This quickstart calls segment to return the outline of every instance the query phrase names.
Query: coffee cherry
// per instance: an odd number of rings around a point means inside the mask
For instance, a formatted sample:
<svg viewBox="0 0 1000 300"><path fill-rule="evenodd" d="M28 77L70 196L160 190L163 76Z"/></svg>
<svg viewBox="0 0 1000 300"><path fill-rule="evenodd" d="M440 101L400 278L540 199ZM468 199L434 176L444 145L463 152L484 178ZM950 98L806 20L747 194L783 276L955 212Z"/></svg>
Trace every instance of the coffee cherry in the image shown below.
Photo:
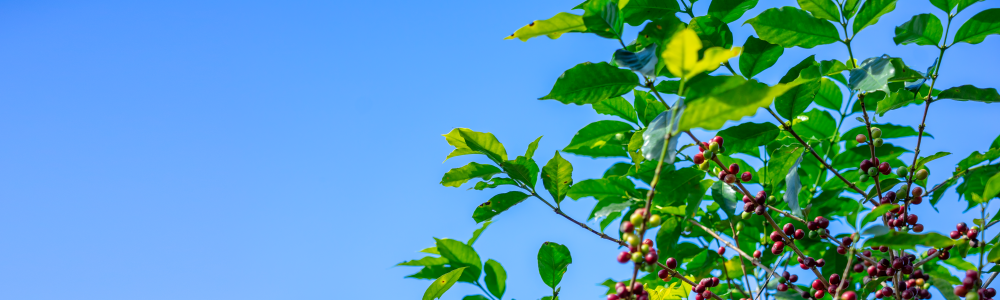
<svg viewBox="0 0 1000 300"><path fill-rule="evenodd" d="M914 214L909 214L906 219L906 222L911 225L915 225L916 224L918 220L918 216Z"/></svg>
<svg viewBox="0 0 1000 300"><path fill-rule="evenodd" d="M950 258L950 252L946 251L941 251L938 255L939 259L944 260L946 260Z"/></svg>
<svg viewBox="0 0 1000 300"><path fill-rule="evenodd" d="M867 270L868 275L871 276L877 276L878 274L878 268L875 266L869 266Z"/></svg>
<svg viewBox="0 0 1000 300"><path fill-rule="evenodd" d="M984 295L989 298L996 296L996 290L993 288L988 288L984 290Z"/></svg>
<svg viewBox="0 0 1000 300"><path fill-rule="evenodd" d="M967 224L965 222L961 222L956 225L956 229L959 230L957 231L963 234L968 230Z"/></svg>
<svg viewBox="0 0 1000 300"><path fill-rule="evenodd" d="M657 274L660 279L666 280L669 276L669 272L665 269L660 269Z"/></svg>
<svg viewBox="0 0 1000 300"><path fill-rule="evenodd" d="M867 141L867 137L863 134L858 134L856 137L856 142L859 143L864 143Z"/></svg>
<svg viewBox="0 0 1000 300"><path fill-rule="evenodd" d="M828 227L829 225L829 220L822 216L818 216L814 219L814 223L815 221L819 227L824 229Z"/></svg>
<svg viewBox="0 0 1000 300"><path fill-rule="evenodd" d="M725 247L720 246L717 251L719 255L724 255L725 251L726 251Z"/></svg>
<svg viewBox="0 0 1000 300"><path fill-rule="evenodd" d="M728 184L732 184L736 182L736 178L735 175L731 174L726 174L723 180Z"/></svg>
<svg viewBox="0 0 1000 300"><path fill-rule="evenodd" d="M633 213L630 217L630 222L635 226L641 226L642 223L643 225L644 217L642 214L637 213Z"/></svg>
<svg viewBox="0 0 1000 300"><path fill-rule="evenodd" d="M859 263L860 264L855 264L853 267L853 271L856 273L864 272L865 270L864 265Z"/></svg>
<svg viewBox="0 0 1000 300"><path fill-rule="evenodd" d="M735 163L733 163L727 169L729 173L734 174L738 174L740 169L739 165Z"/></svg>
<svg viewBox="0 0 1000 300"><path fill-rule="evenodd" d="M875 292L875 297L879 299L883 298L883 296L881 290L879 290Z"/></svg>
<svg viewBox="0 0 1000 300"><path fill-rule="evenodd" d="M912 197L910 203L916 205L921 204L922 202L922 196L920 195L916 195Z"/></svg>
<svg viewBox="0 0 1000 300"><path fill-rule="evenodd" d="M913 187L912 192L913 197L922 196L923 192L924 192L922 188L918 186L917 187Z"/></svg>
<svg viewBox="0 0 1000 300"><path fill-rule="evenodd" d="M702 162L704 163L699 164L699 169L703 171L709 171L711 167L711 165L708 161Z"/></svg>
<svg viewBox="0 0 1000 300"><path fill-rule="evenodd" d="M764 205L767 199L767 195L766 192L763 191L759 191L756 195L755 199L754 199L757 204L760 205Z"/></svg>
<svg viewBox="0 0 1000 300"><path fill-rule="evenodd" d="M640 249L640 252L645 254L650 252L651 248L649 245L643 244L642 244L639 249Z"/></svg>
<svg viewBox="0 0 1000 300"><path fill-rule="evenodd" d="M917 180L923 180L927 178L928 176L928 171L924 169L919 169L921 170L917 170L914 175L915 176Z"/></svg>
<svg viewBox="0 0 1000 300"><path fill-rule="evenodd" d="M812 221L807 221L809 222L806 222L807 229L812 230L818 230L819 228L818 224L816 222Z"/></svg>
<svg viewBox="0 0 1000 300"><path fill-rule="evenodd" d="M785 234L786 235L793 235L794 233L795 228L794 227L791 223L786 223L783 227L783 231Z"/></svg>
<svg viewBox="0 0 1000 300"><path fill-rule="evenodd" d="M772 232L770 235L770 239L773 241L777 242L782 240L782 238L779 232L777 231L772 231Z"/></svg>
<svg viewBox="0 0 1000 300"><path fill-rule="evenodd" d="M902 268L904 264L903 260L898 257L892 261L891 265L893 269L897 269L897 270Z"/></svg>
<svg viewBox="0 0 1000 300"><path fill-rule="evenodd" d="M646 263L651 265L655 264L658 258L658 254L657 256L656 252L649 252L645 257L645 261Z"/></svg>
<svg viewBox="0 0 1000 300"><path fill-rule="evenodd" d="M720 136L716 136L712 138L711 141L716 143L720 145L720 146L724 144L723 142L724 142L723 138Z"/></svg>
<svg viewBox="0 0 1000 300"><path fill-rule="evenodd" d="M884 253L889 251L889 250L888 246L882 245L883 246L879 246L879 250ZM884 260L887 262L888 264L888 260Z"/></svg>
<svg viewBox="0 0 1000 300"><path fill-rule="evenodd" d="M963 297L966 295L968 291L966 287L962 285L960 285L955 287L954 288L954 293L956 296Z"/></svg>
<svg viewBox="0 0 1000 300"><path fill-rule="evenodd" d="M633 234L629 233L626 233L622 235L623 240L625 240L628 244L636 246L638 246L640 242L639 237Z"/></svg>
<svg viewBox="0 0 1000 300"><path fill-rule="evenodd" d="M653 216L652 214L647 222L650 228L659 226L660 225L662 221L660 216L655 214Z"/></svg>
<svg viewBox="0 0 1000 300"><path fill-rule="evenodd" d="M745 171L741 176L741 180L744 182L748 182L752 180L752 175L749 171Z"/></svg>
<svg viewBox="0 0 1000 300"><path fill-rule="evenodd" d="M857 297L855 292L853 291L847 291L841 295L841 300L857 300Z"/></svg>
<svg viewBox="0 0 1000 300"><path fill-rule="evenodd" d="M979 232L979 230L978 226L974 226L968 230L967 234L966 234L969 239L975 239L977 236Z"/></svg>
<svg viewBox="0 0 1000 300"><path fill-rule="evenodd" d="M677 261L672 257L671 257L666 260L666 266L670 269L675 269L677 266Z"/></svg>
<svg viewBox="0 0 1000 300"><path fill-rule="evenodd" d="M764 206L757 206L755 210L755 214L759 215L763 215L766 212Z"/></svg>
<svg viewBox="0 0 1000 300"><path fill-rule="evenodd" d="M715 153L717 153L719 150L719 143L712 141L709 145L709 151Z"/></svg>
<svg viewBox="0 0 1000 300"><path fill-rule="evenodd" d="M762 254L760 250L755 250L753 253L753 257L758 259L761 258Z"/></svg>
<svg viewBox="0 0 1000 300"><path fill-rule="evenodd" d="M607 296L607 300L620 300L619 296L615 294L611 294Z"/></svg>
<svg viewBox="0 0 1000 300"><path fill-rule="evenodd" d="M624 263L628 261L631 257L631 254L627 251L623 251L618 255L617 260L620 263Z"/></svg>
<svg viewBox="0 0 1000 300"><path fill-rule="evenodd" d="M805 236L805 232L801 229L796 229L796 230L794 233L794 239L801 239Z"/></svg>
<svg viewBox="0 0 1000 300"><path fill-rule="evenodd" d="M880 147L884 144L884 140L880 138L875 138L872 143L873 146L876 147Z"/></svg>
<svg viewBox="0 0 1000 300"><path fill-rule="evenodd" d="M699 164L699 165L705 162L705 157L703 153L698 153L694 155L693 159L692 159L694 164Z"/></svg>
<svg viewBox="0 0 1000 300"><path fill-rule="evenodd" d="M632 233L634 229L633 223L632 223L629 221L624 221L621 223L620 230L621 232L626 233Z"/></svg>
<svg viewBox="0 0 1000 300"><path fill-rule="evenodd" d="M831 274L828 280L831 285L838 285L840 282L840 275L835 273L836 274Z"/></svg>
<svg viewBox="0 0 1000 300"><path fill-rule="evenodd" d="M847 251L847 249L846 248L842 246L838 246L836 249L836 251L838 254L845 255Z"/></svg>
<svg viewBox="0 0 1000 300"><path fill-rule="evenodd" d="M814 294L815 298L818 299L819 299L825 296L825 291L823 290L817 290Z"/></svg>
<svg viewBox="0 0 1000 300"><path fill-rule="evenodd" d="M753 203L745 203L744 206L744 213L748 213L753 212L755 211L756 205ZM741 217L745 219L750 216L743 216Z"/></svg>
<svg viewBox="0 0 1000 300"><path fill-rule="evenodd" d="M784 244L783 242L779 241L777 241L772 245L771 252L776 255L781 253L783 252Z"/></svg>
<svg viewBox="0 0 1000 300"><path fill-rule="evenodd" d="M950 237L953 239L958 239L963 235L958 231L957 230L955 231L950 232Z"/></svg>
<svg viewBox="0 0 1000 300"><path fill-rule="evenodd" d="M642 262L644 258L644 257L641 252L635 252L631 254L631 260L636 263Z"/></svg>
<svg viewBox="0 0 1000 300"><path fill-rule="evenodd" d="M867 257L871 257L871 255L872 255L870 250L864 250L862 253L863 255Z"/></svg>
<svg viewBox="0 0 1000 300"><path fill-rule="evenodd" d="M882 162L878 167L879 172L883 174L883 175L887 175L891 172L891 168L888 162Z"/></svg>
<svg viewBox="0 0 1000 300"><path fill-rule="evenodd" d="M875 165L869 160L867 158L860 163L860 168L858 169L864 172L868 172L869 169Z"/></svg>
<svg viewBox="0 0 1000 300"><path fill-rule="evenodd" d="M797 282L798 276L794 274L793 274L789 276L789 281L793 283Z"/></svg>
<svg viewBox="0 0 1000 300"><path fill-rule="evenodd" d="M895 174L899 177L906 177L908 171L907 167L903 166L902 166L898 168L897 169Z"/></svg>
<svg viewBox="0 0 1000 300"><path fill-rule="evenodd" d="M924 225L920 224L915 224L913 227L914 232L920 233L921 232L924 230Z"/></svg>
<svg viewBox="0 0 1000 300"><path fill-rule="evenodd" d="M867 174L868 176L873 178L877 176L879 172L879 168L875 167L868 169Z"/></svg>
<svg viewBox="0 0 1000 300"><path fill-rule="evenodd" d="M888 191L890 192L886 192L885 197L886 198L891 200L889 201L894 201L892 200L896 199L896 192L892 191Z"/></svg>
<svg viewBox="0 0 1000 300"><path fill-rule="evenodd" d="M870 176L866 173L859 175L859 180L862 182L867 182L870 178Z"/></svg>
<svg viewBox="0 0 1000 300"><path fill-rule="evenodd" d="M788 286L787 285L783 283L779 283L776 288L778 289L776 290L783 292L788 290Z"/></svg>

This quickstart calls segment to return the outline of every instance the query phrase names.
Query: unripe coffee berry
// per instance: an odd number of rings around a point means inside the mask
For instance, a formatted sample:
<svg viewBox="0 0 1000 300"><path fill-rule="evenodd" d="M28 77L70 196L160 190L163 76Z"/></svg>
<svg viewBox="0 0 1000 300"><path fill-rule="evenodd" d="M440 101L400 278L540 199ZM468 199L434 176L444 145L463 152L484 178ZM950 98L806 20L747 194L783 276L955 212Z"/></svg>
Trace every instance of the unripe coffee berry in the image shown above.
<svg viewBox="0 0 1000 300"><path fill-rule="evenodd" d="M917 180L925 180L928 176L928 171L924 169L922 169L917 171L916 171L914 175L915 176Z"/></svg>
<svg viewBox="0 0 1000 300"><path fill-rule="evenodd" d="M884 144L884 140L880 138L875 138L873 141L872 145L876 147L880 147Z"/></svg>
<svg viewBox="0 0 1000 300"><path fill-rule="evenodd" d="M878 172L879 172L878 168L873 167L868 169L867 174L869 177L873 177L877 176Z"/></svg>
<svg viewBox="0 0 1000 300"><path fill-rule="evenodd" d="M709 151L714 153L719 151L719 143L715 142L711 142L709 145Z"/></svg>
<svg viewBox="0 0 1000 300"><path fill-rule="evenodd" d="M661 217L659 215L655 215L655 214L651 216L650 215L649 221L648 219L647 223L649 226L650 227L655 227L660 225L662 221Z"/></svg>
<svg viewBox="0 0 1000 300"><path fill-rule="evenodd" d="M856 142L860 143L864 143L867 141L867 137L863 134L858 134L856 137Z"/></svg>
<svg viewBox="0 0 1000 300"><path fill-rule="evenodd" d="M879 138L882 136L882 132L879 128L875 127L872 127L871 130L871 134L872 138Z"/></svg>
<svg viewBox="0 0 1000 300"><path fill-rule="evenodd" d="M907 173L908 172L907 167L903 166L898 168L897 167L896 174L897 176L902 177L906 177Z"/></svg>

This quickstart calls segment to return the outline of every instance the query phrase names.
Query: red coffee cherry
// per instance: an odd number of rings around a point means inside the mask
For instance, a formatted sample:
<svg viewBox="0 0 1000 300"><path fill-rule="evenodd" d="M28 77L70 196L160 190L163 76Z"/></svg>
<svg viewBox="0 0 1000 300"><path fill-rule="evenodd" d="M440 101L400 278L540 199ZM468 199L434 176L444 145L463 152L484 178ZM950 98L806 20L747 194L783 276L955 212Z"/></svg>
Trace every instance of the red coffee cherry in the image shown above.
<svg viewBox="0 0 1000 300"><path fill-rule="evenodd" d="M953 239L959 239L962 235L959 231L955 230L957 231L953 231L950 233L950 237Z"/></svg>
<svg viewBox="0 0 1000 300"><path fill-rule="evenodd" d="M736 182L736 179L735 175L731 174L726 174L724 178L724 181L728 184L732 184Z"/></svg>
<svg viewBox="0 0 1000 300"><path fill-rule="evenodd" d="M867 173L870 168L876 166L870 160L866 159L860 163L860 170L861 170Z"/></svg>
<svg viewBox="0 0 1000 300"><path fill-rule="evenodd" d="M755 250L753 253L753 257L759 259L762 255L761 251L759 250Z"/></svg>
<svg viewBox="0 0 1000 300"><path fill-rule="evenodd" d="M859 263L860 264L855 264L853 267L853 271L857 273L864 272L865 270L864 265Z"/></svg>
<svg viewBox="0 0 1000 300"><path fill-rule="evenodd" d="M607 296L607 300L619 300L621 299L617 296L619 295L613 294L611 294Z"/></svg>
<svg viewBox="0 0 1000 300"><path fill-rule="evenodd" d="M858 134L856 137L856 142L860 143L864 143L867 141L867 137L863 134Z"/></svg>
<svg viewBox="0 0 1000 300"><path fill-rule="evenodd" d="M629 221L623 221L621 224L621 232L625 233L629 233L633 232L634 228L634 225Z"/></svg>
<svg viewBox="0 0 1000 300"><path fill-rule="evenodd" d="M645 256L645 262L648 264L655 264L658 258L658 255L656 254L657 253L652 251Z"/></svg>
<svg viewBox="0 0 1000 300"><path fill-rule="evenodd" d="M805 236L805 232L801 229L796 229L796 230L794 233L794 239L801 239Z"/></svg>
<svg viewBox="0 0 1000 300"><path fill-rule="evenodd" d="M694 155L693 159L693 163L697 165L698 165L702 164L705 160L704 154L702 153L698 153Z"/></svg>
<svg viewBox="0 0 1000 300"><path fill-rule="evenodd" d="M956 225L956 228L959 232L964 234L968 229L968 228L965 222L961 222Z"/></svg>
<svg viewBox="0 0 1000 300"><path fill-rule="evenodd" d="M725 247L720 246L717 251L719 255L724 255L726 250Z"/></svg>
<svg viewBox="0 0 1000 300"><path fill-rule="evenodd" d="M724 141L722 137L720 136L716 136L711 139L712 142L716 142L717 143L721 146L725 143L722 142Z"/></svg>
<svg viewBox="0 0 1000 300"><path fill-rule="evenodd" d="M857 300L857 297L855 292L853 291L847 291L841 295L841 300Z"/></svg>
<svg viewBox="0 0 1000 300"><path fill-rule="evenodd" d="M779 241L778 241L774 243L771 248L771 252L776 255L781 253L783 252L784 244L783 242Z"/></svg>
<svg viewBox="0 0 1000 300"><path fill-rule="evenodd" d="M786 235L793 235L795 230L794 225L793 225L790 223L786 223L783 227L783 231L785 234Z"/></svg>
<svg viewBox="0 0 1000 300"><path fill-rule="evenodd" d="M672 257L671 257L666 260L666 266L670 269L675 269L677 266L677 261Z"/></svg>
<svg viewBox="0 0 1000 300"><path fill-rule="evenodd" d="M783 292L788 290L788 286L787 285L783 283L779 283L777 286L777 290Z"/></svg>
<svg viewBox="0 0 1000 300"><path fill-rule="evenodd" d="M915 224L913 227L914 232L920 233L921 232L924 230L924 225L920 224Z"/></svg>
<svg viewBox="0 0 1000 300"><path fill-rule="evenodd" d="M631 254L627 251L623 251L618 255L617 260L618 262L623 264L629 261L631 257Z"/></svg>
<svg viewBox="0 0 1000 300"><path fill-rule="evenodd" d="M738 164L734 163L730 165L728 169L729 173L734 174L739 174L739 172L740 168Z"/></svg>
<svg viewBox="0 0 1000 300"><path fill-rule="evenodd" d="M752 175L749 171L745 171L741 176L741 180L744 182L748 182L752 180Z"/></svg>
<svg viewBox="0 0 1000 300"><path fill-rule="evenodd" d="M661 279L666 279L668 276L669 278L669 273L666 269L662 269L658 271L658 277Z"/></svg>
<svg viewBox="0 0 1000 300"><path fill-rule="evenodd" d="M882 162L879 166L878 168L879 172L883 174L884 175L888 175L891 171L891 167L888 162Z"/></svg>
<svg viewBox="0 0 1000 300"><path fill-rule="evenodd" d="M915 225L916 224L918 220L918 216L915 214L909 214L906 219L907 223L911 225Z"/></svg>

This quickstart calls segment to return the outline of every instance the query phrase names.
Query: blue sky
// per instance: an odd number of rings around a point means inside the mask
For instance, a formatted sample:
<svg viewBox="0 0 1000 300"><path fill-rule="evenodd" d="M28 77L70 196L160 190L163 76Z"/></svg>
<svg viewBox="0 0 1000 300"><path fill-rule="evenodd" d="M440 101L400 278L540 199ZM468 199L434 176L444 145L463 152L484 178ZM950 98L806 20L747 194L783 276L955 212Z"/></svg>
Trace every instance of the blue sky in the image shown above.
<svg viewBox="0 0 1000 300"><path fill-rule="evenodd" d="M543 136L535 159L544 163L586 124L604 118L587 107L534 100L547 93L560 73L583 61L607 61L618 43L591 35L567 34L558 40L502 41L519 26L568 10L580 1L169 1L6 1L0 4L0 214L0 299L346 299L354 297L417 299L430 282L402 278L416 269L391 267L401 261L421 257L417 250L434 245L432 237L466 239L477 226L470 217L474 207L494 194L439 186L441 174L474 158L460 157L441 163L450 148L440 135L457 126L495 133L511 153L519 153L536 137ZM550 292L538 276L535 256L542 242L551 241L567 245L575 258L563 280L563 299L601 299L603 279L627 277L631 270L614 262L615 247L553 214L538 201L526 201L500 216L475 245L481 256L502 262L509 276L506 298L536 299ZM985 150L1000 131L995 122L1000 106L950 101L932 105L927 130L936 136L923 144L924 154L945 150L956 154L932 162L931 182L943 181L954 164L974 150ZM925 46L895 46L891 40L893 28L920 12L938 12L926 1L908 0L857 37L854 53L859 59L889 53L920 69L932 62L938 50ZM965 84L998 88L995 73L1000 37L992 36L978 46L959 45L946 53L938 85L944 88ZM810 49L787 49L778 64L757 77L772 84L792 65L817 50L817 59L846 59L846 49L838 43ZM599 177L615 160L565 155L574 165L576 180ZM939 205L947 221L925 221L928 229L948 233L962 212L951 194ZM737 45L753 32L741 23L769 6L795 5L793 1L765 1L732 25ZM909 107L890 113L880 120L899 124L918 125L921 108ZM585 218L595 200L587 199L562 205L569 215ZM459 283L443 299L458 299L479 289ZM957 24L995 3L974 4L956 19ZM708 0L696 3L696 12L705 12ZM912 147L915 138L894 142ZM930 215L926 205L914 211ZM761 113L749 120L767 121Z"/></svg>

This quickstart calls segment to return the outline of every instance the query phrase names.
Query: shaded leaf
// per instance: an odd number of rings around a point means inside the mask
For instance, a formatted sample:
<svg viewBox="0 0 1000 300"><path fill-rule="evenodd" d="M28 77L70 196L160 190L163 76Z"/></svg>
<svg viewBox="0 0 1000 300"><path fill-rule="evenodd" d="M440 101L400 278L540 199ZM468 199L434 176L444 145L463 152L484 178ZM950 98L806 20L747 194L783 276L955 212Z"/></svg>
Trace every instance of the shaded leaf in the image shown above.
<svg viewBox="0 0 1000 300"><path fill-rule="evenodd" d="M786 119L792 119L805 111L807 107L811 104L816 97L820 85L820 81L810 81L803 84L796 86L785 93L779 96L775 100L775 110L778 114Z"/></svg>
<svg viewBox="0 0 1000 300"><path fill-rule="evenodd" d="M724 139L726 148L729 153L735 153L747 151L757 151L758 147L765 145L777 138L780 130L777 126L771 123L757 123L748 122L727 128L718 132L717 135Z"/></svg>
<svg viewBox="0 0 1000 300"><path fill-rule="evenodd" d="M913 93L905 89L901 89L894 93L888 98L878 102L876 109L876 113L881 117L888 111L896 109L901 108L913 102L917 98Z"/></svg>
<svg viewBox="0 0 1000 300"><path fill-rule="evenodd" d="M658 63L657 51L657 46L654 44L636 53L623 49L616 50L614 56L614 61L617 65L629 68L630 70L638 72L648 77L655 77Z"/></svg>
<svg viewBox="0 0 1000 300"><path fill-rule="evenodd" d="M503 164L503 167L512 178L521 182L533 189L536 185L539 169L536 162L532 159L528 159L522 156L518 156L515 160L508 161Z"/></svg>
<svg viewBox="0 0 1000 300"><path fill-rule="evenodd" d="M640 25L647 20L656 20L662 16L671 15L681 10L676 0L629 0L625 6L621 9L625 22L632 26L636 26Z"/></svg>
<svg viewBox="0 0 1000 300"><path fill-rule="evenodd" d="M723 182L717 181L711 186L712 197L730 219L737 216L737 207L742 208L741 202L742 194Z"/></svg>
<svg viewBox="0 0 1000 300"><path fill-rule="evenodd" d="M435 238L436 242L436 246L442 257L447 258L451 266L465 268L465 272L460 276L458 280L464 282L477 282L481 273L482 263L480 258L473 248L459 241L450 239L439 239Z"/></svg>
<svg viewBox="0 0 1000 300"><path fill-rule="evenodd" d="M858 225L862 227L873 221L874 221L883 215L891 210L897 209L900 205L892 204L887 204L885 205L881 205L875 208L864 217L860 225Z"/></svg>
<svg viewBox="0 0 1000 300"><path fill-rule="evenodd" d="M602 178L600 179L587 179L573 185L569 190L567 194L571 199L578 200L584 197L593 197L598 200L611 199L629 199L629 186L624 186L619 183L623 183L610 178Z"/></svg>
<svg viewBox="0 0 1000 300"><path fill-rule="evenodd" d="M949 99L961 101L976 101L980 102L991 103L1000 101L1000 95L995 88L987 88L983 89L970 85L962 85L962 86L950 88L941 92L938 96L938 99Z"/></svg>
<svg viewBox="0 0 1000 300"><path fill-rule="evenodd" d="M507 276L506 272L500 263L492 259L490 259L485 263L484 268L486 275L484 280L488 290L492 294L498 299L502 298L503 294L505 293Z"/></svg>
<svg viewBox="0 0 1000 300"><path fill-rule="evenodd" d="M819 106L839 111L843 103L843 95L838 85L833 81L827 78L820 78L819 85L814 102Z"/></svg>
<svg viewBox="0 0 1000 300"><path fill-rule="evenodd" d="M710 15L696 17L691 20L688 28L692 30L697 34L701 41L704 49L712 47L731 48L733 43L733 35L727 23Z"/></svg>
<svg viewBox="0 0 1000 300"><path fill-rule="evenodd" d="M646 160L659 161L661 154L664 154L664 163L673 164L676 154L676 146L680 136L679 134L671 136L669 140L665 139L668 132L672 131L676 126L677 119L672 117L673 109L662 113L652 121L642 134L643 142L641 150ZM664 146L667 146L666 153L664 153Z"/></svg>
<svg viewBox="0 0 1000 300"><path fill-rule="evenodd" d="M597 113L608 115L617 116L627 121L638 124L635 111L632 105L622 97L616 97L612 98L606 99L592 105L594 109Z"/></svg>
<svg viewBox="0 0 1000 300"><path fill-rule="evenodd" d="M783 47L769 43L751 35L747 39L743 45L743 52L739 58L739 69L745 78L752 78L764 70L774 65L783 53Z"/></svg>
<svg viewBox="0 0 1000 300"><path fill-rule="evenodd" d="M918 45L936 45L940 42L944 29L940 20L935 15L926 13L913 16L910 20L895 28L895 36L893 40L897 45L914 43Z"/></svg>
<svg viewBox="0 0 1000 300"><path fill-rule="evenodd" d="M739 19L743 14L757 5L758 0L712 0L708 9L708 15L716 18L726 23L730 23Z"/></svg>
<svg viewBox="0 0 1000 300"><path fill-rule="evenodd" d="M573 183L572 176L573 168L570 162L561 157L560 153L556 151L553 157L542 169L542 181L545 188L553 197L554 201L557 203L561 202L565 197Z"/></svg>
<svg viewBox="0 0 1000 300"><path fill-rule="evenodd" d="M588 32L592 32L602 37L614 39L619 39L621 36L624 20L620 11L617 1L613 0L591 0L581 5L584 10L583 20Z"/></svg>
<svg viewBox="0 0 1000 300"><path fill-rule="evenodd" d="M798 163L801 156L805 149L796 143L792 145L785 145L774 150L771 154L771 158L767 168L768 178L768 184L776 185L786 178L781 174L786 174Z"/></svg>
<svg viewBox="0 0 1000 300"><path fill-rule="evenodd" d="M835 136L837 123L831 114L827 111L814 108L807 113L797 116L793 123L793 128L801 137L814 137L822 140Z"/></svg>

